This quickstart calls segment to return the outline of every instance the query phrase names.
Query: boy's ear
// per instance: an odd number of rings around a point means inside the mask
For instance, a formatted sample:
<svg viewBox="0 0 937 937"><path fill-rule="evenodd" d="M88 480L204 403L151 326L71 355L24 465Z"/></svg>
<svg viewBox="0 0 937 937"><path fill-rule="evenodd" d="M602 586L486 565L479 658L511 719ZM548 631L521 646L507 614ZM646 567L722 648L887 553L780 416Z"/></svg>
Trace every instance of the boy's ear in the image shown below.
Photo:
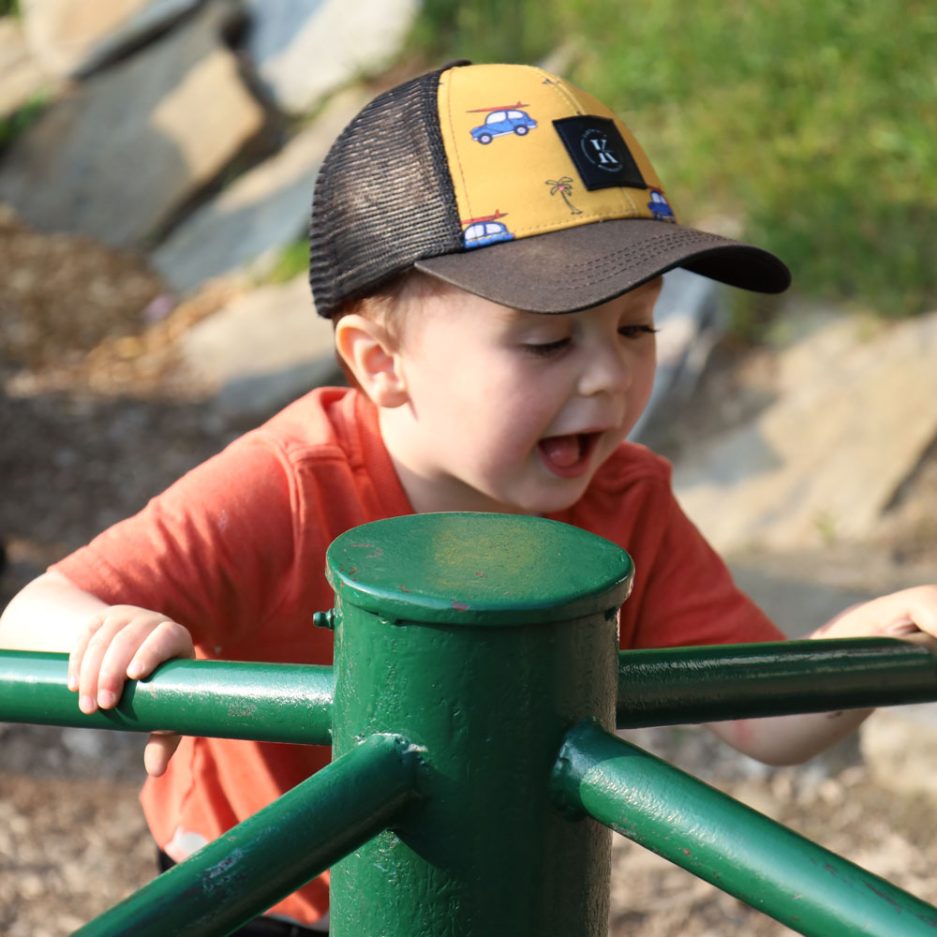
<svg viewBox="0 0 937 937"><path fill-rule="evenodd" d="M398 347L382 325L358 314L353 313L342 316L335 328L335 348L362 389L377 406L387 408L400 407L409 400L401 371Z"/></svg>

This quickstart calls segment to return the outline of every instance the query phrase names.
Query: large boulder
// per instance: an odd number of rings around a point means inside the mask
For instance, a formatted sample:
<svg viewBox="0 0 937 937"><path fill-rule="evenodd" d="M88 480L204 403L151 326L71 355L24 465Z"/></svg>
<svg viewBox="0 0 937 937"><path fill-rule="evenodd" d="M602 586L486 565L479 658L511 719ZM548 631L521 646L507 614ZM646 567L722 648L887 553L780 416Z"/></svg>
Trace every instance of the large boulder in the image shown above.
<svg viewBox="0 0 937 937"><path fill-rule="evenodd" d="M335 355L331 322L316 316L306 275L301 275L284 284L266 286L237 298L220 311L199 323L185 334L181 344L182 366L189 379L215 397L216 412L230 420L254 423L265 418L293 399L317 385L335 383L340 374Z"/></svg>
<svg viewBox="0 0 937 937"><path fill-rule="evenodd" d="M341 0L247 0L252 22L248 38L248 50L263 85L276 105L286 112L296 114L308 112L330 93L362 75L376 75L397 55L420 7L419 0L360 0L352 4Z"/></svg>
<svg viewBox="0 0 937 937"><path fill-rule="evenodd" d="M139 54L93 78L58 103L11 148L0 170L0 200L8 201L28 223L42 230L87 234L115 247L140 247L242 150L264 125L264 112L241 81L236 59L222 43L220 35L236 11L236 6L223 3L208 5L202 13Z"/></svg>
<svg viewBox="0 0 937 937"><path fill-rule="evenodd" d="M834 542L855 542L871 536L904 481L914 472L937 435L937 412L932 404L937 396L937 312L893 325L856 316L840 316L812 328L804 323L804 336L778 356L774 400L753 419L698 448L677 464L673 484L685 509L719 551L738 554L755 547L782 550L810 548Z"/></svg>
<svg viewBox="0 0 937 937"><path fill-rule="evenodd" d="M198 287L203 281L245 269L263 274L281 250L292 242L307 228L315 178L320 164L334 139L364 102L362 93L350 91L339 96L314 123L301 131L276 155L240 177L178 227L153 254L154 264L177 291L186 292Z"/></svg>
<svg viewBox="0 0 937 937"><path fill-rule="evenodd" d="M129 48L137 46L181 16L200 4L203 0L108 0L104 2L76 2L72 0L22 0L22 15L31 49L46 70L61 77L82 75L107 62Z"/></svg>

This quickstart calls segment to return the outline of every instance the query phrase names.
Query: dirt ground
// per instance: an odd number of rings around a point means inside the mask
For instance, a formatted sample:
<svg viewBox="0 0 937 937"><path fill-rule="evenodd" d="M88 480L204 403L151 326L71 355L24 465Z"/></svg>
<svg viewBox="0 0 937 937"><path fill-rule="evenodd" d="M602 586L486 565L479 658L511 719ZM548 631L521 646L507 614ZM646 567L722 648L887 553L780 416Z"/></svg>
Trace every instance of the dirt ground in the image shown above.
<svg viewBox="0 0 937 937"><path fill-rule="evenodd" d="M9 560L0 580L0 606L47 565L106 526L142 506L148 498L236 436L242 428L223 424L172 370L174 336L219 303L223 288L174 310L161 282L137 258L112 254L79 239L39 239L0 214L0 480L0 533ZM152 877L155 857L135 797L142 778L142 739L127 735L45 727L0 725L0 934L4 937L60 937L109 907ZM697 729L642 730L638 741L735 796L931 902L937 902L937 798L900 796L876 785L864 770L854 744L804 768L767 770L729 753ZM791 932L636 846L616 836L611 935L653 937L773 937ZM926 539L916 546L916 559L935 545ZM730 351L726 365L738 363L738 353ZM916 495L911 489L902 496L912 504Z"/></svg>

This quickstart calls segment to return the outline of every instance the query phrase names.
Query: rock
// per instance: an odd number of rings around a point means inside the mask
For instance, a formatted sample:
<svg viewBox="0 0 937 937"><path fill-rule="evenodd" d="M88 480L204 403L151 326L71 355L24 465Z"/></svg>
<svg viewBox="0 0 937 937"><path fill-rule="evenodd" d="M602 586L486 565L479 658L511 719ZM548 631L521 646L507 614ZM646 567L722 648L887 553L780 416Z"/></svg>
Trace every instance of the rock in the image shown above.
<svg viewBox="0 0 937 937"><path fill-rule="evenodd" d="M80 76L111 60L125 50L138 45L198 5L203 0L110 0L106 3L76 3L71 0L26 0L22 5L22 14L28 39L33 52L47 71L60 76Z"/></svg>
<svg viewBox="0 0 937 937"><path fill-rule="evenodd" d="M677 464L673 483L682 505L718 550L732 554L758 547L777 550L811 548L837 542L853 542L870 536L904 480L912 474L937 434L937 411L930 405L937 396L937 313L891 325L854 316L842 317L821 324L779 355L776 397L755 419L718 437Z"/></svg>
<svg viewBox="0 0 937 937"><path fill-rule="evenodd" d="M216 393L217 410L227 419L255 421L269 415L288 402L316 386L336 382L341 374L334 355L332 324L316 315L307 280L304 275L282 285L264 287L235 300L226 308L198 324L184 336L182 343L183 366L197 382Z"/></svg>
<svg viewBox="0 0 937 937"><path fill-rule="evenodd" d="M0 18L0 121L25 104L56 89L59 82L47 73L31 54L24 39L19 22L13 17Z"/></svg>
<svg viewBox="0 0 937 937"><path fill-rule="evenodd" d="M8 200L28 223L42 230L84 233L115 247L139 247L204 185L215 177L262 127L265 114L241 82L235 58L219 41L219 33L234 14L235 6L212 4L181 28L133 58L92 79L57 104L11 148L0 171L0 200Z"/></svg>
<svg viewBox="0 0 937 937"><path fill-rule="evenodd" d="M263 274L280 250L292 242L307 228L315 176L331 143L365 101L361 92L347 92L334 101L315 123L302 131L277 155L239 178L214 200L197 211L170 236L153 254L153 263L179 292L189 292L207 279L231 273L244 266Z"/></svg>
<svg viewBox="0 0 937 937"><path fill-rule="evenodd" d="M419 0L361 0L352 4L338 0L249 0L248 6L253 22L248 38L248 49L262 83L276 105L286 112L296 114L310 111L328 94L362 75L375 75L398 53L420 6Z"/></svg>
<svg viewBox="0 0 937 937"><path fill-rule="evenodd" d="M726 327L721 300L726 289L710 279L676 268L665 275L663 290L655 308L655 324L660 329L657 339L658 368L651 397L644 412L630 434L631 439L653 446L658 439L666 436L668 426L698 385L710 353Z"/></svg>

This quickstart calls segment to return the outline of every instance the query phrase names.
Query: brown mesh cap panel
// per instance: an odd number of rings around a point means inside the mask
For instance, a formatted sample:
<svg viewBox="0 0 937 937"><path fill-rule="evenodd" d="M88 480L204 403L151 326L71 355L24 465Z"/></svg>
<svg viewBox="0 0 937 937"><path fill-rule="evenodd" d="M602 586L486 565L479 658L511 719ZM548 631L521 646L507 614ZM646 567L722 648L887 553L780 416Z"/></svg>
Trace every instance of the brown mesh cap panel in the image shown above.
<svg viewBox="0 0 937 937"><path fill-rule="evenodd" d="M383 94L366 106L341 134L323 164L316 186L310 230L311 247L310 280L318 314L330 318L343 302L371 291L384 281L410 268L419 259L461 249L461 234L454 194L439 130L437 95L440 71L414 79Z"/></svg>

